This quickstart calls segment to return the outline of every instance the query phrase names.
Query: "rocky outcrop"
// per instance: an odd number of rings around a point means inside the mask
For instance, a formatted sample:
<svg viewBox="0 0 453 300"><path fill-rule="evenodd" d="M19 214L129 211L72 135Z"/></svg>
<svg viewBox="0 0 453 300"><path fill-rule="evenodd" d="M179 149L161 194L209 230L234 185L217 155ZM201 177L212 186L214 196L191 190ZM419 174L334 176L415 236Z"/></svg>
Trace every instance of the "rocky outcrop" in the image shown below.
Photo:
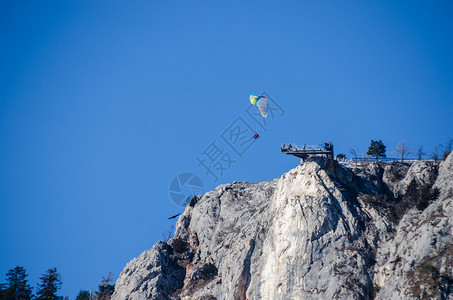
<svg viewBox="0 0 453 300"><path fill-rule="evenodd" d="M397 226L394 235L379 247L377 249L377 261L374 278L376 290L378 290L377 299L453 299L453 199L452 195L453 185L453 154L450 154L444 162L440 164L438 175L434 182L433 175L425 170L409 173L403 182L409 187L408 182L414 180L421 188L432 185L431 194L419 195L429 199L419 199L417 203L422 203L428 201L426 207L411 208L404 216ZM411 169L419 168L420 164L414 164Z"/></svg>
<svg viewBox="0 0 453 300"><path fill-rule="evenodd" d="M143 299L168 299L168 295L178 289L183 287L183 282L185 275L185 269L177 264L176 260L173 257L173 251L172 247L163 242L159 242L150 250L146 251L136 258L129 262L116 283L115 298L120 299L140 300Z"/></svg>
<svg viewBox="0 0 453 300"><path fill-rule="evenodd" d="M439 171L439 175L434 185L434 187L438 188L440 191L440 197L441 199L452 198L453 196L453 151L440 166Z"/></svg>
<svg viewBox="0 0 453 300"><path fill-rule="evenodd" d="M453 220L453 154L439 168L438 163L421 161L408 166L394 166L372 163L359 168L349 169L332 160L321 158L311 158L276 180L259 183L233 183L220 186L204 195L193 199L178 220L174 238L166 243L160 242L127 265L117 281L113 299L340 299L411 299L452 298L453 273L452 256L453 233L450 220Z"/></svg>

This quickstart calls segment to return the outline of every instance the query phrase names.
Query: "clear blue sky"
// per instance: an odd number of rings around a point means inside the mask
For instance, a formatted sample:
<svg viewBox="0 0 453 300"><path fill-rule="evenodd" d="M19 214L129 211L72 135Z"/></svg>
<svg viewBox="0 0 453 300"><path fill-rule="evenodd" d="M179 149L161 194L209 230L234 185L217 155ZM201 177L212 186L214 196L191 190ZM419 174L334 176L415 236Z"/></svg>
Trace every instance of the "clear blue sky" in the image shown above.
<svg viewBox="0 0 453 300"><path fill-rule="evenodd" d="M391 151L403 139L413 150L423 144L427 153L453 137L453 6L451 1L62 1L3 1L0 12L0 281L8 270L18 265L26 267L33 286L47 269L56 267L62 275L63 287L60 294L74 299L80 289L94 290L109 270L117 277L127 262L152 246L175 221L166 218L183 210L170 200L168 191L171 180L183 171L199 174L207 191L222 182L271 180L297 165L299 160L279 153L280 143L318 144L332 139L336 152L349 153L349 148L358 148L363 154L372 139L381 139ZM284 115L269 121L267 131L260 130L246 112L249 94L267 92L285 111ZM240 158L222 141L221 135L239 116L262 135ZM215 183L195 161L213 141L236 161Z"/></svg>

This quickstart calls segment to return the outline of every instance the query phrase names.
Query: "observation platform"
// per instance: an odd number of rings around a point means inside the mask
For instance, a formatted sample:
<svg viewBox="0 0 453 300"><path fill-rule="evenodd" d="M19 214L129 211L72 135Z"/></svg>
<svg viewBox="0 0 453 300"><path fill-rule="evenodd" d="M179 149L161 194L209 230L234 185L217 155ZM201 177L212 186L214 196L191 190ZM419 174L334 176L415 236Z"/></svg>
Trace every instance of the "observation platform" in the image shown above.
<svg viewBox="0 0 453 300"><path fill-rule="evenodd" d="M286 154L295 156L304 159L312 155L324 155L328 158L334 159L333 142L327 142L320 145L307 145L299 146L292 143L283 143L281 146L281 152Z"/></svg>

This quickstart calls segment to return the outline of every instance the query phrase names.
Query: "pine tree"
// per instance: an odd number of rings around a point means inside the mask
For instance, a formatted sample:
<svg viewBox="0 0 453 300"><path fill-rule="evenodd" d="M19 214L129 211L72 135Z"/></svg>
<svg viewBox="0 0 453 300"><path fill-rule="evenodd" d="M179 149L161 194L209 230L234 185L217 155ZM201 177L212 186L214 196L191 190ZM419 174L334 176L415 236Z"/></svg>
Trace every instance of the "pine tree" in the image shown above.
<svg viewBox="0 0 453 300"><path fill-rule="evenodd" d="M380 157L386 157L385 151L386 153L386 147L381 140L377 141L371 140L371 142L367 152L367 154L376 158L376 162Z"/></svg>
<svg viewBox="0 0 453 300"><path fill-rule="evenodd" d="M0 300L28 300L32 299L32 288L28 285L26 277L28 276L24 267L17 266L13 269L12 269L6 274L7 278L7 284L1 285L0 290Z"/></svg>
<svg viewBox="0 0 453 300"><path fill-rule="evenodd" d="M62 298L56 295L57 292L61 287L62 284L60 275L55 268L49 270L40 278L41 282L38 286L37 296L36 299L39 300L59 300Z"/></svg>
<svg viewBox="0 0 453 300"><path fill-rule="evenodd" d="M85 290L80 290L80 291L76 297L76 299L74 300L90 300L92 299L91 294L89 291Z"/></svg>
<svg viewBox="0 0 453 300"><path fill-rule="evenodd" d="M96 299L99 300L110 300L111 296L114 292L114 290L115 286L109 282L113 282L112 274L110 271L107 278L103 277L102 281L98 288L100 289L96 293Z"/></svg>
<svg viewBox="0 0 453 300"><path fill-rule="evenodd" d="M5 286L7 285L3 284L0 284L0 300L2 300L6 298L6 288Z"/></svg>

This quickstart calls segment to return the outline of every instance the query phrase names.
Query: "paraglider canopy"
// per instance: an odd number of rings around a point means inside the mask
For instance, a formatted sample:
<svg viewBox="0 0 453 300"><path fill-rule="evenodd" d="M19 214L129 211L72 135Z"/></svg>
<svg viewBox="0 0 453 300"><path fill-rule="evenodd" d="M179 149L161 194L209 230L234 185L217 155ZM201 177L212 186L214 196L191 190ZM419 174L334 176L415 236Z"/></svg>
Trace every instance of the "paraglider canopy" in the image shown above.
<svg viewBox="0 0 453 300"><path fill-rule="evenodd" d="M266 97L262 95L250 95L250 101L252 104L257 106L260 112L263 117L267 117L268 115L268 101Z"/></svg>

